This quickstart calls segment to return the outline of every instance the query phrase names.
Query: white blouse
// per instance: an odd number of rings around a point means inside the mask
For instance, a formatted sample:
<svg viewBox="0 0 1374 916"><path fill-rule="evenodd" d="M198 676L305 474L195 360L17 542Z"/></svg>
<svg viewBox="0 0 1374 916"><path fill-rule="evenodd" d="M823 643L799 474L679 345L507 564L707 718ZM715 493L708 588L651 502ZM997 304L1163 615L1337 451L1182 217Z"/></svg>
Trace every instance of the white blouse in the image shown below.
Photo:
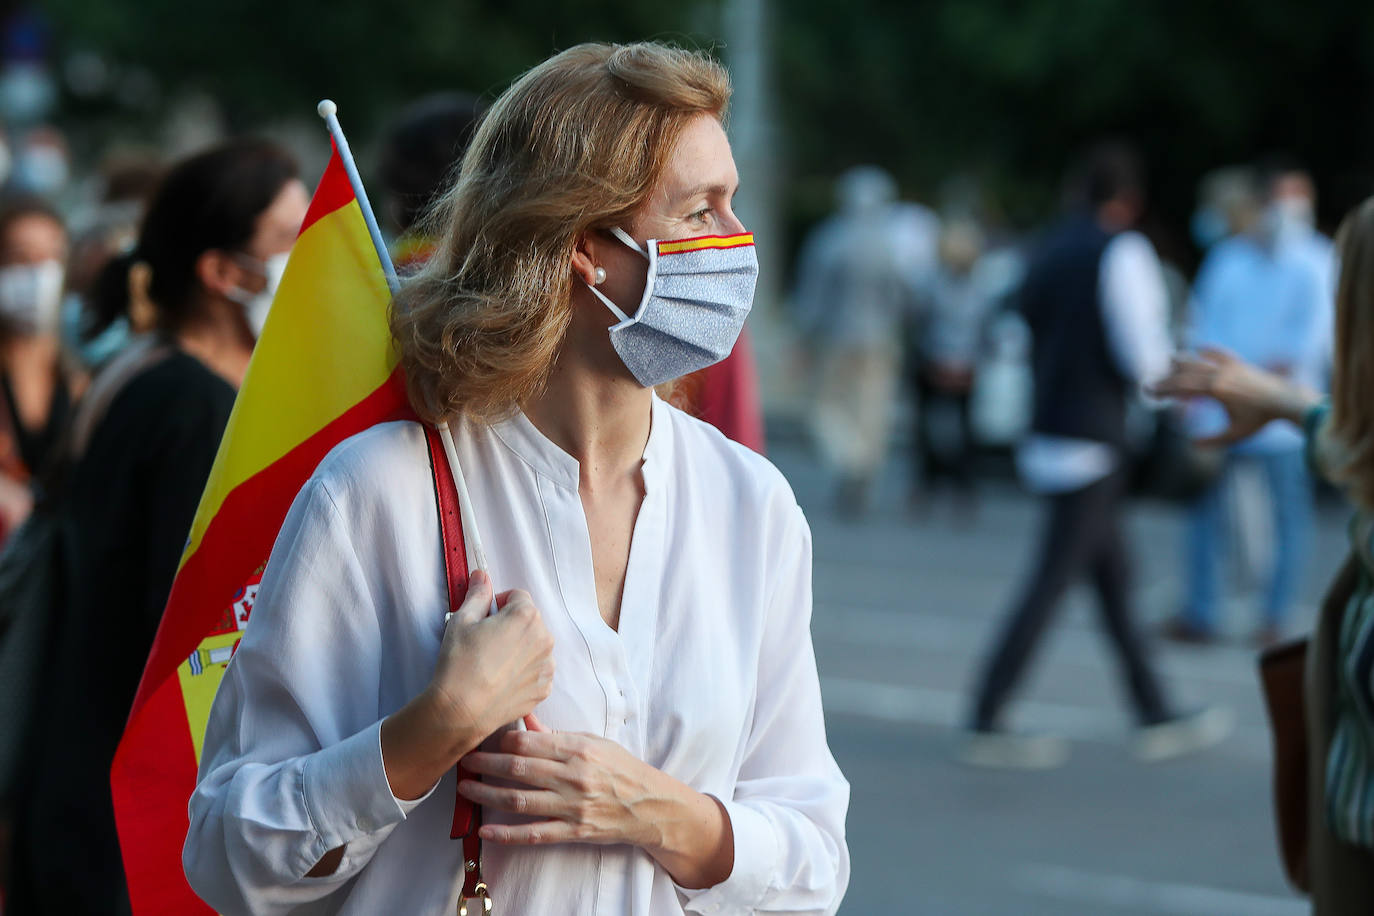
<svg viewBox="0 0 1374 916"><path fill-rule="evenodd" d="M705 891L682 889L645 852L626 845L507 847L485 842L483 871L500 914L834 913L849 881L844 830L849 788L827 747L811 635L810 531L785 479L765 459L655 398L643 466L645 496L633 532L618 633L598 612L588 529L578 491L579 463L544 437L522 414L493 426L461 424L453 432L496 587L528 589L555 640L554 691L536 712L551 729L596 733L725 805L734 832L735 862L729 879ZM335 447L297 496L273 549L247 629L213 703L183 858L192 888L221 913L453 914L462 882L460 842L448 838L457 783L450 773L420 802L400 802L389 789L380 752L380 721L419 694L432 675L444 622L446 587L426 440L418 423L377 425ZM329 849L347 847L337 872L326 878L303 877ZM516 819L493 810L487 820Z"/></svg>

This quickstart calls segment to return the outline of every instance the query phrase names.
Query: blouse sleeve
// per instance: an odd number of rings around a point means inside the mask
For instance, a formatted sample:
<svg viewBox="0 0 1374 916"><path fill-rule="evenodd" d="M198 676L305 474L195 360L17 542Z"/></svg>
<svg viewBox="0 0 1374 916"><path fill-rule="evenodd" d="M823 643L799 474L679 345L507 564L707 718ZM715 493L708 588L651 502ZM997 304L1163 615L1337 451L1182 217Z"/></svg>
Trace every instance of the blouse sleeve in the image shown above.
<svg viewBox="0 0 1374 916"><path fill-rule="evenodd" d="M287 516L261 583L252 617L214 700L206 735L197 786L189 804L190 826L183 852L185 873L194 890L221 914L278 914L331 894L365 867L378 847L415 804L399 802L390 791L381 756L378 687L380 672L379 629L372 595L335 501L323 481L311 480L301 491ZM336 872L322 879L304 876L329 850L342 846L346 849Z"/></svg>
<svg viewBox="0 0 1374 916"><path fill-rule="evenodd" d="M733 797L720 799L730 818L734 836L735 863L728 880L705 890L681 889L689 912L719 914L782 912L793 914L834 914L848 885L850 866L844 830L850 788L830 753L826 739L819 683L810 631L811 605L811 536L800 508L793 505L779 555L781 573L769 606L761 651L755 711Z"/></svg>

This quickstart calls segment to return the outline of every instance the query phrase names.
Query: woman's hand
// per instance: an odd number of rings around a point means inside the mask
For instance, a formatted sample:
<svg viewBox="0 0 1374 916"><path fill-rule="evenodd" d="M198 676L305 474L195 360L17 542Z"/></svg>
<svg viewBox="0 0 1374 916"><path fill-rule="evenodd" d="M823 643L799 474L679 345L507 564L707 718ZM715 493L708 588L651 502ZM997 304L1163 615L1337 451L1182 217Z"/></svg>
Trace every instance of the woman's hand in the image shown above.
<svg viewBox="0 0 1374 916"><path fill-rule="evenodd" d="M521 787L508 788L472 780L460 781L459 793L481 805L537 819L532 823L516 825L485 824L479 832L484 840L515 845L538 845L570 842L636 845L652 855L683 887L709 887L728 878L734 862L733 836L728 816L720 803L641 761L613 741L592 734L551 732L532 715L526 717L527 732L507 732L500 737L500 752L474 752L461 761L471 772L519 783Z"/></svg>
<svg viewBox="0 0 1374 916"><path fill-rule="evenodd" d="M384 767L394 796L403 799L419 798L464 755L495 730L527 714L550 693L554 671L552 639L528 593L516 590L497 597L501 613L487 617L492 595L490 579L479 570L472 575L465 600L448 621L432 681L420 695L383 722L381 738Z"/></svg>
<svg viewBox="0 0 1374 916"><path fill-rule="evenodd" d="M1203 348L1197 356L1180 354L1173 357L1169 374L1150 388L1151 394L1161 398L1210 397L1221 403L1228 415L1230 425L1222 433L1199 441L1201 446L1220 446L1232 444L1253 434L1272 420L1285 419L1301 426L1305 411L1320 401L1320 395L1282 377L1249 364L1220 349Z"/></svg>
<svg viewBox="0 0 1374 916"><path fill-rule="evenodd" d="M497 596L498 614L487 616L491 603L491 583L485 572L474 571L465 600L449 620L428 691L442 715L455 729L474 727L484 737L530 713L551 691L554 670L552 638L529 594L517 589Z"/></svg>

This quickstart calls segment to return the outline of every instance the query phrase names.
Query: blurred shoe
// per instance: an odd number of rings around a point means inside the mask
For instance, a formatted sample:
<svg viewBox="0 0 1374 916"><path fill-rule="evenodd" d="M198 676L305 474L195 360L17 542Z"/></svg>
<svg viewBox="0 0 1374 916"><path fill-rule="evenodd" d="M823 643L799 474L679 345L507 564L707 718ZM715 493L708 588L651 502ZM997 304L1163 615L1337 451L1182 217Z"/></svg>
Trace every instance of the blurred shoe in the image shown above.
<svg viewBox="0 0 1374 916"><path fill-rule="evenodd" d="M1171 618L1161 626L1159 633L1163 638L1180 643L1194 645L1206 645L1214 643L1216 639L1215 634L1208 630L1203 629L1184 618L1180 616Z"/></svg>
<svg viewBox="0 0 1374 916"><path fill-rule="evenodd" d="M1161 761L1200 751L1220 743L1233 731L1234 715L1231 709L1223 706L1210 706L1197 711L1173 717L1158 723L1137 729L1133 745L1133 752L1138 759L1150 762Z"/></svg>
<svg viewBox="0 0 1374 916"><path fill-rule="evenodd" d="M1069 759L1069 747L1065 740L1049 735L1021 735L993 730L969 730L957 755L961 761L972 766L992 768L1034 770L1049 769L1061 766Z"/></svg>

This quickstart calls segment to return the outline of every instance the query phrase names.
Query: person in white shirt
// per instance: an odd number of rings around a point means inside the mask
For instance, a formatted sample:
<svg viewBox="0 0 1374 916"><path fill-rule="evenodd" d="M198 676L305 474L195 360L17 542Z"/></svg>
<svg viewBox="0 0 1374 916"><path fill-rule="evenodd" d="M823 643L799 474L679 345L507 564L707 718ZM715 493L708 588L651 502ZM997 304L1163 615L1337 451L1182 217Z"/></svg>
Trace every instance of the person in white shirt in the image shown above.
<svg viewBox="0 0 1374 916"><path fill-rule="evenodd" d="M464 882L463 844L448 837L457 793L481 805L481 870L499 914L835 913L850 877L844 826L849 788L827 747L810 628L810 532L786 480L764 459L662 401L654 388L727 354L751 305L758 260L731 203L739 178L720 122L730 93L726 73L706 56L649 43L575 46L526 73L489 109L465 156L458 179L432 216L439 248L393 303L392 324L415 410L428 422L449 422L490 566L446 625L447 589L425 432L418 423L385 423L343 442L322 462L293 505L264 574L253 617L213 705L183 858L192 888L221 913L454 913ZM493 583L523 589L505 594L501 613L484 619ZM482 740L504 723L523 718L525 727ZM459 761L482 781L448 776Z"/></svg>
<svg viewBox="0 0 1374 916"><path fill-rule="evenodd" d="M1130 593L1129 549L1122 523L1130 468L1127 408L1139 385L1163 375L1168 368L1167 297L1158 257L1146 237L1133 229L1144 207L1143 170L1132 148L1106 142L1090 151L1070 183L1076 194L1072 211L1043 239L1020 291L1022 311L1032 331L1035 404L1031 433L1018 450L1017 465L1029 488L1045 496L1047 510L1037 560L1003 624L979 678L962 756L974 765L1044 767L1064 762L1068 748L1049 736L1021 736L1006 729L1003 714L1068 587L1080 578L1090 579L1099 599L1099 609L1138 722L1134 749L1142 759L1162 759L1205 747L1223 738L1230 726L1226 712L1212 708L1183 714L1169 702L1135 622Z"/></svg>

